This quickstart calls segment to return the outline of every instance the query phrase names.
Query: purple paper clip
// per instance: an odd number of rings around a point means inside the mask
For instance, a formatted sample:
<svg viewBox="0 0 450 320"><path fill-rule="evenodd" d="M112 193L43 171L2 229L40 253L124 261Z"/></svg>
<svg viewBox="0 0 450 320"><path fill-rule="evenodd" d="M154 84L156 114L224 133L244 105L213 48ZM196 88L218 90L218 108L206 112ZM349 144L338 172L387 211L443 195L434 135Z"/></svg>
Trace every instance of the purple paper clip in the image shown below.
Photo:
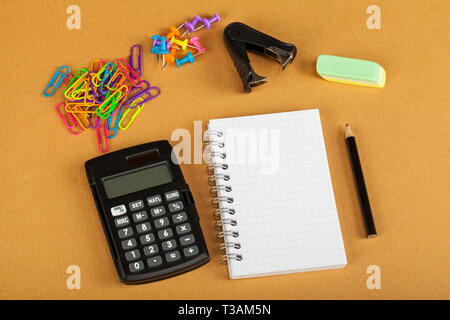
<svg viewBox="0 0 450 320"><path fill-rule="evenodd" d="M127 108L132 109L145 103L159 96L160 95L160 91L158 87L147 87L146 89L142 90L135 95L131 97L130 98L127 102L126 105ZM138 99L138 98L142 98L143 100L138 103L134 105L133 104L134 101ZM152 89L158 92L156 93L158 94L152 95L151 92ZM148 83L147 81L147 85L149 85Z"/></svg>
<svg viewBox="0 0 450 320"><path fill-rule="evenodd" d="M141 57L141 49L140 45L135 45L131 47L131 52L129 58L129 63L131 67L139 76L140 77L142 76L142 72ZM139 67L135 68L134 63L133 52L134 48L138 48L138 53L137 58L138 62L138 66Z"/></svg>
<svg viewBox="0 0 450 320"><path fill-rule="evenodd" d="M97 129L98 125L99 126L100 122L100 118L96 113L95 115L97 119L97 124L94 126L92 126L93 113L89 113L89 127L92 129ZM86 110L91 111L92 106L91 106Z"/></svg>
<svg viewBox="0 0 450 320"><path fill-rule="evenodd" d="M92 92L93 92L94 99L97 104L102 104L104 102L105 96L106 95L98 94L97 95L97 91L96 93L95 87L92 82L91 73L94 73L91 71L88 72L88 77Z"/></svg>

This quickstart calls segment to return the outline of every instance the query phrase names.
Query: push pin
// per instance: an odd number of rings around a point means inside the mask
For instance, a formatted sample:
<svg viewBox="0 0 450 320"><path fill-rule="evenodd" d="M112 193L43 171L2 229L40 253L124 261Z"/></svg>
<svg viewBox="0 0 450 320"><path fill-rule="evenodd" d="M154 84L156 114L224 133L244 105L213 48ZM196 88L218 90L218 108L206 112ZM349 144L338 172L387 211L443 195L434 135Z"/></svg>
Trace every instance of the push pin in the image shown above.
<svg viewBox="0 0 450 320"><path fill-rule="evenodd" d="M169 33L165 36L169 39L173 37L171 36L179 37L181 34L182 33L178 30L185 24L180 25L177 29L174 25L173 27L173 25L169 27L170 30Z"/></svg>
<svg viewBox="0 0 450 320"><path fill-rule="evenodd" d="M171 47L169 51L169 54L166 54L165 57L166 61L164 65L162 70L164 70L168 63L173 64L171 63L175 63L175 58L176 48L172 47Z"/></svg>
<svg viewBox="0 0 450 320"><path fill-rule="evenodd" d="M198 53L202 53L207 50L206 49L200 45L199 41L199 37L197 36L195 36L189 40L188 43L192 45L196 48Z"/></svg>
<svg viewBox="0 0 450 320"><path fill-rule="evenodd" d="M194 47L188 44L188 39L183 40L175 39L175 37L172 37L171 39L171 43L176 45L180 46L182 51L186 51L186 50L188 46L196 49L196 47ZM173 47L172 48L178 49L180 48Z"/></svg>
<svg viewBox="0 0 450 320"><path fill-rule="evenodd" d="M190 32L194 32L195 26L198 22L202 20L201 16L195 15L193 20L189 23L189 22L184 23L184 28L188 31Z"/></svg>
<svg viewBox="0 0 450 320"><path fill-rule="evenodd" d="M175 60L178 67L181 68L181 65L188 62L193 63L194 63L194 57L199 55L202 53L198 53L194 55L192 55L189 51L186 56L180 60L177 59Z"/></svg>
<svg viewBox="0 0 450 320"><path fill-rule="evenodd" d="M156 57L158 63L159 61L159 54L164 54L168 53L168 50L165 48L166 44L166 38L159 35L154 35L153 37L152 35L153 45L153 46L151 50L152 53L156 54ZM156 43L159 41L159 44Z"/></svg>
<svg viewBox="0 0 450 320"><path fill-rule="evenodd" d="M211 28L211 24L215 22L219 22L220 20L220 16L216 13L212 18L208 20L209 19L202 19L201 21L203 25L196 30L198 30L204 27L209 30Z"/></svg>

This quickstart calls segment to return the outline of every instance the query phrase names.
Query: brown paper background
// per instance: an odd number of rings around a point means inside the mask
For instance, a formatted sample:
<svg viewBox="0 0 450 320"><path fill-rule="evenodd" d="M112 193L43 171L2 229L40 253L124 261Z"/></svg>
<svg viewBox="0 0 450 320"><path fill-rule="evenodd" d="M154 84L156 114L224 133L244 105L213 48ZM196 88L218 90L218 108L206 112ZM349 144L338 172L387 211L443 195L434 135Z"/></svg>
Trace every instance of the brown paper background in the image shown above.
<svg viewBox="0 0 450 320"><path fill-rule="evenodd" d="M330 1L231 1L7 1L0 3L0 37L1 147L0 298L117 299L324 299L450 298L450 219L449 110L450 4L448 0L410 1ZM143 77L161 88L161 96L146 106L133 125L110 142L112 150L160 139L170 139L173 129L186 128L193 132L193 120L202 120L205 128L208 119L316 108L320 109L333 185L349 264L345 269L229 281L226 267L219 264L204 165L183 165L183 172L194 194L212 261L201 269L170 279L140 286L124 286L118 280L86 180L83 163L98 154L94 131L74 137L68 134L54 111L54 105L63 99L61 87L51 98L43 98L42 91L59 65L67 65L73 70L87 66L92 59L125 57L134 43L143 45ZM222 40L223 27L234 21L240 21L282 40L296 44L299 51L293 63L283 73L277 63L259 56L250 55L256 72L268 77L268 83L246 95ZM163 73L149 52L151 35L165 33L170 24L178 25L195 14L209 16L217 11L223 20L199 34L208 52L180 70L170 65ZM325 82L315 74L315 60L319 54L332 54L376 61L387 70L387 83L383 90ZM364 239L365 232L343 134L345 122L350 123L357 138L379 237L372 240ZM68 30L66 9L71 3L81 6L82 30ZM67 290L65 270L70 264L81 267L81 290ZM366 8L373 3L381 7L382 30L368 30ZM370 264L381 267L381 290L368 290L366 269Z"/></svg>

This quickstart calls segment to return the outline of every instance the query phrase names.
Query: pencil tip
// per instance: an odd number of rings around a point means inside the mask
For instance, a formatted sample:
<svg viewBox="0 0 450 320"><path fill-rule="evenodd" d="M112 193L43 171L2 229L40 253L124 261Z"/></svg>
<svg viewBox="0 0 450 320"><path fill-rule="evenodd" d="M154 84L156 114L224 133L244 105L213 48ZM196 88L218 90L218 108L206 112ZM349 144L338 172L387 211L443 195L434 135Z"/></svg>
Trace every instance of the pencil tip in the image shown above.
<svg viewBox="0 0 450 320"><path fill-rule="evenodd" d="M348 125L350 124L346 123L346 127L350 126Z"/></svg>

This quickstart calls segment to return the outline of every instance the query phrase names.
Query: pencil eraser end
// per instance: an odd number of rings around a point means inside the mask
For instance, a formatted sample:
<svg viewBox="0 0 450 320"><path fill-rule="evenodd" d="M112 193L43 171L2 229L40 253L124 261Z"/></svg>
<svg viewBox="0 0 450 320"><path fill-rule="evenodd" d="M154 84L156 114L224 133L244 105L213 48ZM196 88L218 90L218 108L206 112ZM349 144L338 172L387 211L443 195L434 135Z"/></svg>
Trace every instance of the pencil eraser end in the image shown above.
<svg viewBox="0 0 450 320"><path fill-rule="evenodd" d="M327 55L320 55L317 60L316 66L316 70L319 75L326 80L334 82L381 88L385 87L386 77L386 72L379 64L371 61L358 59Z"/></svg>

